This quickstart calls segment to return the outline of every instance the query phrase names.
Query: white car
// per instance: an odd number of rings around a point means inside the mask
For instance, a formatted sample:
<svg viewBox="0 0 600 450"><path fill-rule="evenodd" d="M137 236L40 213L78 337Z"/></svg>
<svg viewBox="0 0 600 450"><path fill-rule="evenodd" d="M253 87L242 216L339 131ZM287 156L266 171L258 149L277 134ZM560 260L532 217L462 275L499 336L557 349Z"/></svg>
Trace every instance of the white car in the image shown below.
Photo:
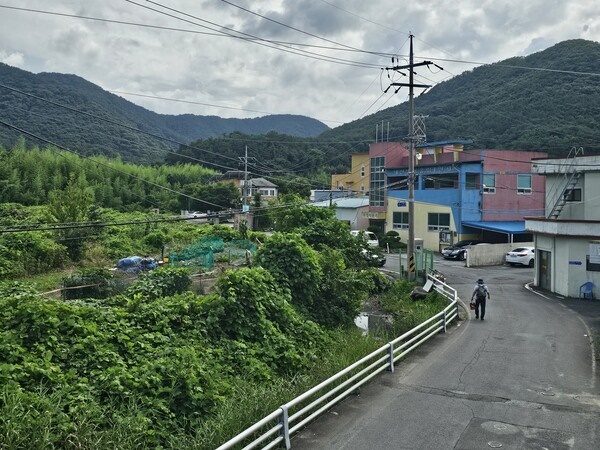
<svg viewBox="0 0 600 450"><path fill-rule="evenodd" d="M507 253L505 257L506 263L512 266L517 265L522 265L532 267L534 267L535 253L535 247L519 247L514 249Z"/></svg>
<svg viewBox="0 0 600 450"><path fill-rule="evenodd" d="M379 242L377 237L374 233L370 231L356 230L352 230L351 233L353 236L358 237L362 235L364 240L367 244L368 245L372 247L379 247Z"/></svg>

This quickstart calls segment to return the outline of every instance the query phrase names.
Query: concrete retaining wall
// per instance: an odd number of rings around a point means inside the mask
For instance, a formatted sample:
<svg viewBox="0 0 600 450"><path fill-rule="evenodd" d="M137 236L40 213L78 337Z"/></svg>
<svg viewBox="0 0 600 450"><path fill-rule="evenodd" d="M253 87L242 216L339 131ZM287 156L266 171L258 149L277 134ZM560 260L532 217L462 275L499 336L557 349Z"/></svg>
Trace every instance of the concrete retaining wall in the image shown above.
<svg viewBox="0 0 600 450"><path fill-rule="evenodd" d="M505 254L515 248L522 247L534 247L534 242L520 242L518 243L492 244L482 244L469 247L467 251L466 267L473 267L497 265L501 265L505 263Z"/></svg>

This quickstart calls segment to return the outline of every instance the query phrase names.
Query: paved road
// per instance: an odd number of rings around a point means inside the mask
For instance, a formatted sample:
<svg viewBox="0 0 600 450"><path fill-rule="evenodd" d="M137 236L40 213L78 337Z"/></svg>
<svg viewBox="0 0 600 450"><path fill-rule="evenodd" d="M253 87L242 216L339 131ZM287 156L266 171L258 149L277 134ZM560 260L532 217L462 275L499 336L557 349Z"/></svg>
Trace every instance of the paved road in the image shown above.
<svg viewBox="0 0 600 450"><path fill-rule="evenodd" d="M525 289L524 285L532 280L532 268L497 267L481 269L466 268L462 262L438 261L435 267L447 276L449 284L456 288L461 298L467 303L475 281L482 276L492 292L485 321L465 320L444 335L439 335L398 365L394 373L385 373L363 388L359 394L344 401L294 437L292 441L292 449L362 450L397 449L593 449L600 449L600 379L596 371L589 335L590 330L580 315L556 300L545 298ZM388 259L388 268L395 261Z"/></svg>

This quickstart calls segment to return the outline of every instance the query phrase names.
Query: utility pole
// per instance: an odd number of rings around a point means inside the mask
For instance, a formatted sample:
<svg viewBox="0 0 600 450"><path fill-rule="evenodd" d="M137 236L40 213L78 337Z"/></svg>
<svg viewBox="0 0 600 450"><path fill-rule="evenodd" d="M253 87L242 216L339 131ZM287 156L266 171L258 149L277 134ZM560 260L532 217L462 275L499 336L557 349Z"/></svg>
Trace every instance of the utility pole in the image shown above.
<svg viewBox="0 0 600 450"><path fill-rule="evenodd" d="M429 117L428 115L424 115L414 115L414 133L415 143L418 144L426 143L427 141L426 132L425 119Z"/></svg>
<svg viewBox="0 0 600 450"><path fill-rule="evenodd" d="M247 204L248 186L248 149L246 144L245 149L245 155L243 159L244 161L244 183L242 191L242 199L243 201L242 212L248 212L249 208ZM238 159L242 159L241 157Z"/></svg>
<svg viewBox="0 0 600 450"><path fill-rule="evenodd" d="M414 255L414 186L415 179L414 170L414 150L415 144L414 121L414 87L427 89L431 85L418 84L414 82L414 67L434 65L440 69L442 68L430 61L425 61L418 63L414 63L413 40L414 35L409 35L410 42L409 65L397 66L385 69L396 71L403 75L400 71L407 68L409 72L409 83L391 83L384 92L393 86L397 87L395 94L399 91L401 87L409 87L409 111L408 134L409 145L408 160L408 205L409 209L408 226L407 259L408 267L408 279L411 280L415 279L416 271ZM395 59L392 58L392 64Z"/></svg>

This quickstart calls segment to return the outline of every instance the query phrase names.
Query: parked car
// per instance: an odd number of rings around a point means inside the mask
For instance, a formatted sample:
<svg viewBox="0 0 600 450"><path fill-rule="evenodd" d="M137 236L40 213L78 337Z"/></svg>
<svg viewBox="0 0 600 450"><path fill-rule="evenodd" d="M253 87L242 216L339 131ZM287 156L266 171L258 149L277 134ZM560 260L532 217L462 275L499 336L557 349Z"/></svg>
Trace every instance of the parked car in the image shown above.
<svg viewBox="0 0 600 450"><path fill-rule="evenodd" d="M442 250L442 256L446 259L466 260L466 251L469 246L474 245L480 244L484 244L484 242L480 240L470 239L462 240Z"/></svg>
<svg viewBox="0 0 600 450"><path fill-rule="evenodd" d="M384 254L365 249L361 250L361 256L365 259L370 266L377 267L383 267L386 263L386 258Z"/></svg>
<svg viewBox="0 0 600 450"><path fill-rule="evenodd" d="M370 231L356 230L352 230L351 233L354 236L358 237L362 234L367 244L372 247L379 247L379 242L377 237L376 234Z"/></svg>
<svg viewBox="0 0 600 450"><path fill-rule="evenodd" d="M505 257L506 263L512 266L517 265L522 265L532 267L534 267L535 255L535 247L519 247L514 249L507 253Z"/></svg>

